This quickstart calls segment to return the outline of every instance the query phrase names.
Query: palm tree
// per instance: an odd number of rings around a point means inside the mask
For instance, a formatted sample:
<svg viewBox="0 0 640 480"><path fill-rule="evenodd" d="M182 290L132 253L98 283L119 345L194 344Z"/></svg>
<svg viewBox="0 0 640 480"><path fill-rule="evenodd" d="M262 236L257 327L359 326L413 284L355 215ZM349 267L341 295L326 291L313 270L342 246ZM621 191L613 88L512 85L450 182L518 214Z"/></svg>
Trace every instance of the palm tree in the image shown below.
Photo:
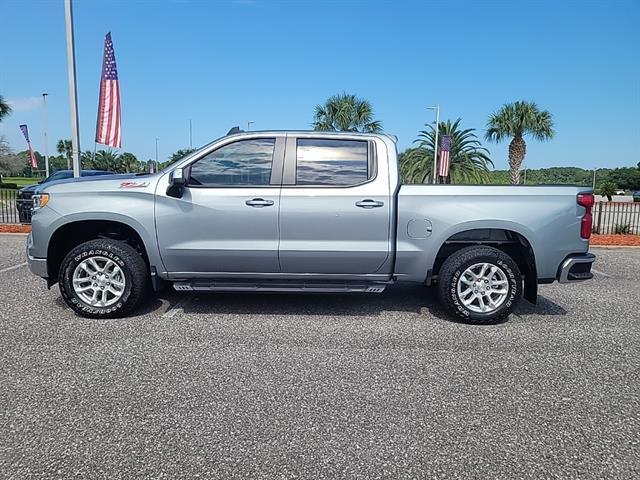
<svg viewBox="0 0 640 480"><path fill-rule="evenodd" d="M612 197L616 194L617 188L616 184L614 182L610 181L606 181L600 186L599 191L600 195L605 196L606 196L608 201L612 201Z"/></svg>
<svg viewBox="0 0 640 480"><path fill-rule="evenodd" d="M140 168L140 164L137 159L135 155L129 152L123 152L118 158L120 169L127 173L135 173L139 172Z"/></svg>
<svg viewBox="0 0 640 480"><path fill-rule="evenodd" d="M71 162L73 154L72 140L66 140L60 139L57 144L56 147L58 153L65 156L67 160L67 169L71 169Z"/></svg>
<svg viewBox="0 0 640 480"><path fill-rule="evenodd" d="M314 121L312 124L314 130L325 131L371 132L378 132L382 131L382 125L380 121L374 119L373 109L371 105L367 100L359 98L351 94L342 93L329 98L324 105L317 105L315 108Z"/></svg>
<svg viewBox="0 0 640 480"><path fill-rule="evenodd" d="M551 113L545 110L541 111L534 102L518 101L513 103L503 105L501 109L491 114L487 123L486 139L498 143L507 138L512 138L509 147L509 160L511 180L512 184L520 184L520 169L526 154L526 143L523 136L529 135L536 140L545 141L553 138L555 131Z"/></svg>
<svg viewBox="0 0 640 480"><path fill-rule="evenodd" d="M12 110L12 109L8 102L0 95L0 122L5 117L11 114Z"/></svg>
<svg viewBox="0 0 640 480"><path fill-rule="evenodd" d="M489 166L494 166L489 157L489 151L482 146L475 133L475 129L461 129L460 124L462 119L458 118L454 123L449 120L440 123L438 133L440 137L447 135L451 136L450 156L450 167L449 180L453 183L489 183L490 179ZM408 150L401 157L400 162L403 179L408 182L415 183L423 183L432 175L435 139L435 125L424 125L428 128L420 132L416 141L417 147Z"/></svg>
<svg viewBox="0 0 640 480"><path fill-rule="evenodd" d="M105 150L100 150L96 152L95 157L93 164L94 168L100 170L106 170L110 171L117 172L122 170L119 160L119 154L110 149Z"/></svg>

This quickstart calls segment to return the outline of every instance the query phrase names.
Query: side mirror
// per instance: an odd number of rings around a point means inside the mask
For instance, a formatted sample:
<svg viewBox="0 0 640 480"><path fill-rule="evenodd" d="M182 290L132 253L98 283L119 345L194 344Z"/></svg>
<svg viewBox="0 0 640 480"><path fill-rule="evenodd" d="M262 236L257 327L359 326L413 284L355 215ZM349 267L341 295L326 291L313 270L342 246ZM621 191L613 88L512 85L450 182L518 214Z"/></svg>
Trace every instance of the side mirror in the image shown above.
<svg viewBox="0 0 640 480"><path fill-rule="evenodd" d="M181 169L176 169L170 172L169 181L169 186L167 190L167 195L177 198L182 198L184 190L188 183L188 179L185 173L185 169L179 168Z"/></svg>

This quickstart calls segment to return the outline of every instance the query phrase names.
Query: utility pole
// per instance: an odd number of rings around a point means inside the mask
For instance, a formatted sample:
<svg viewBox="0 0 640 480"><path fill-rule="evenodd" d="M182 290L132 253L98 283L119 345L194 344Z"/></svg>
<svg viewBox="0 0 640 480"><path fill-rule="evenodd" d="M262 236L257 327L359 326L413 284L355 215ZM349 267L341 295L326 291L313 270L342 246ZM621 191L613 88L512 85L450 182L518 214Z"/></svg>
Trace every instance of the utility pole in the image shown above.
<svg viewBox="0 0 640 480"><path fill-rule="evenodd" d="M592 187L595 192L596 184L596 174L597 168L594 168L593 173L593 180Z"/></svg>
<svg viewBox="0 0 640 480"><path fill-rule="evenodd" d="M254 121L248 121L247 124L247 131L250 131L251 129L251 125L255 123Z"/></svg>
<svg viewBox="0 0 640 480"><path fill-rule="evenodd" d="M190 118L189 123L189 148L192 149L193 149L192 142L192 121Z"/></svg>
<svg viewBox="0 0 640 480"><path fill-rule="evenodd" d="M48 145L48 118L46 104L46 98L49 93L42 93L43 104L44 122L44 140L45 162L45 176L49 178L50 172L49 166Z"/></svg>
<svg viewBox="0 0 640 480"><path fill-rule="evenodd" d="M74 177L80 177L80 152L79 129L79 122L77 104L77 96L76 73L74 36L73 23L72 0L65 0L65 16L66 34L69 93L71 130L72 154Z"/></svg>
<svg viewBox="0 0 640 480"><path fill-rule="evenodd" d="M159 138L156 137L155 140L155 161L156 165L155 166L154 173L158 171L158 144Z"/></svg>
<svg viewBox="0 0 640 480"><path fill-rule="evenodd" d="M524 180L523 184L526 185L527 173L527 168L525 164L524 171Z"/></svg>
<svg viewBox="0 0 640 480"><path fill-rule="evenodd" d="M434 151L433 170L432 181L433 185L437 183L437 161L438 147L439 125L439 115L440 111L439 104L434 107L427 107L428 110L435 110L436 114L435 140Z"/></svg>

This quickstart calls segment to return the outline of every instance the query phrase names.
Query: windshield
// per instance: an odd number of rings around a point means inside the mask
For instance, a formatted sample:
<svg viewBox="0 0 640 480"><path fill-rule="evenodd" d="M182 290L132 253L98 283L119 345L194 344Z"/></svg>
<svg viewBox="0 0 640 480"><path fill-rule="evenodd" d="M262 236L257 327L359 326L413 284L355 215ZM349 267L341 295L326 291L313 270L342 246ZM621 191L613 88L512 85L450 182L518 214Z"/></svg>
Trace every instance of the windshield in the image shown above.
<svg viewBox="0 0 640 480"><path fill-rule="evenodd" d="M67 171L57 171L45 179L42 183L45 183L57 180L65 179L70 178L73 176L73 172Z"/></svg>

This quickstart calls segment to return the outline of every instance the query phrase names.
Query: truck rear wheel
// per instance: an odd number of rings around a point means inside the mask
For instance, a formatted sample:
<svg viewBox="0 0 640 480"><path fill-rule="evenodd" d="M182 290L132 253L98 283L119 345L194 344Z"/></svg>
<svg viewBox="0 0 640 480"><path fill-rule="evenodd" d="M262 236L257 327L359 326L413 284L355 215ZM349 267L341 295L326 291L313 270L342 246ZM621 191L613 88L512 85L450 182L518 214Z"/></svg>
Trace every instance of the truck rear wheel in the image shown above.
<svg viewBox="0 0 640 480"><path fill-rule="evenodd" d="M438 291L441 302L450 312L468 323L477 324L494 324L506 319L520 301L522 290L522 278L518 266L510 256L495 248L487 246L471 246L459 250L446 259L438 273Z"/></svg>
<svg viewBox="0 0 640 480"><path fill-rule="evenodd" d="M142 256L131 246L123 242L106 238L88 241L78 246L68 253L62 262L59 272L60 291L64 300L77 314L89 318L117 318L125 315L139 305L148 289L149 279L148 269Z"/></svg>

